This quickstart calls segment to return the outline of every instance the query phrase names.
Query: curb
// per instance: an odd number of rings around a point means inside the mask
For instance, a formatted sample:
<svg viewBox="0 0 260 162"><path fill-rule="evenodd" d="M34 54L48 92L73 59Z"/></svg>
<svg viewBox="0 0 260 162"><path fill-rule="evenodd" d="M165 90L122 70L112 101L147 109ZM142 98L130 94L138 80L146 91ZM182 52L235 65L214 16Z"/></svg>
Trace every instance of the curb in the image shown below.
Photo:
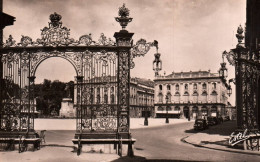
<svg viewBox="0 0 260 162"><path fill-rule="evenodd" d="M209 147L197 144L192 143L185 140L187 138L191 136L185 136L187 137L184 137L179 141L183 141L181 142L186 143L192 145L196 147L204 148L213 150L222 151L234 153L237 153L251 155L255 155L260 156L260 154L258 153L250 152L240 151L236 150L224 149Z"/></svg>

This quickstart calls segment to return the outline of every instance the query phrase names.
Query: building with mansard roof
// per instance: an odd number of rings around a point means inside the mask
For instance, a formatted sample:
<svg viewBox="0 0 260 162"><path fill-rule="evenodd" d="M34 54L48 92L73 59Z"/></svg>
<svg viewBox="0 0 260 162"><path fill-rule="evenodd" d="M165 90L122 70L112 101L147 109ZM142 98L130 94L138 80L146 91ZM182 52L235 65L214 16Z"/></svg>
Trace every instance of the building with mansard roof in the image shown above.
<svg viewBox="0 0 260 162"><path fill-rule="evenodd" d="M224 80L216 73L212 73L209 71L191 71L189 72L173 72L172 74L163 76L156 76L154 81L155 85L154 100L155 111L156 117L166 117L168 112L168 117L174 118L194 118L208 116L224 116L228 112L225 110L228 100L227 90L228 86ZM169 108L167 113L166 108Z"/></svg>

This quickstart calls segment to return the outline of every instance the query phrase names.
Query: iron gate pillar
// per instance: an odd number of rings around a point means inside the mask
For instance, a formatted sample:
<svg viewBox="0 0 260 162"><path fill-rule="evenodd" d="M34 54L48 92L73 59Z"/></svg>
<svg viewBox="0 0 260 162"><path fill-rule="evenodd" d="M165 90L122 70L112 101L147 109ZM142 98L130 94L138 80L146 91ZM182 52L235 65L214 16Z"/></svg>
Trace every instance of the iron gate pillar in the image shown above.
<svg viewBox="0 0 260 162"><path fill-rule="evenodd" d="M118 133L121 138L131 138L130 132L129 107L130 86L130 50L132 47L132 37L135 33L129 33L129 32L125 30L121 30L120 32L115 32L114 36L116 39L116 44L118 48L118 72L117 76L118 82L118 121L117 119L118 125Z"/></svg>

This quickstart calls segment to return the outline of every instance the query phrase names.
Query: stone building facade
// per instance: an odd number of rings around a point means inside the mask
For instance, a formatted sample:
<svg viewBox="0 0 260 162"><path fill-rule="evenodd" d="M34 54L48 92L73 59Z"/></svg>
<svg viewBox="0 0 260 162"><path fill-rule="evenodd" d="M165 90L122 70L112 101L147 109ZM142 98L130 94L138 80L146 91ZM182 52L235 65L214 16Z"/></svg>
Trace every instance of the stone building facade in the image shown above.
<svg viewBox="0 0 260 162"><path fill-rule="evenodd" d="M155 116L154 105L154 82L150 80L138 78L131 78L130 87L130 117L144 117L145 115L145 113L147 113L148 117L153 117Z"/></svg>
<svg viewBox="0 0 260 162"><path fill-rule="evenodd" d="M155 109L156 117L166 117L167 112L169 117L174 118L194 118L206 116L225 116L226 112L225 108L226 108L228 96L227 93L227 84L223 80L217 73L210 73L210 71L193 71L188 72L179 72L164 76L157 76L154 81L155 83ZM166 106L168 109L168 113L166 110Z"/></svg>
<svg viewBox="0 0 260 162"><path fill-rule="evenodd" d="M130 110L129 108L130 113L130 117L138 118L146 116L145 115L146 112L148 116L149 117L153 117L155 116L154 105L154 83L152 80L133 77L135 78L131 78L130 87L130 94L129 98L130 104ZM117 85L116 78L114 77L109 77L109 81L105 85L101 78L95 78L95 84L88 88L90 90L85 90L86 93L89 93L89 97L93 106L97 106L101 104L106 104L110 107L115 110L117 106L116 104L117 102ZM74 105L78 104L76 102L75 104L76 99L76 95L77 91L75 83L74 89Z"/></svg>

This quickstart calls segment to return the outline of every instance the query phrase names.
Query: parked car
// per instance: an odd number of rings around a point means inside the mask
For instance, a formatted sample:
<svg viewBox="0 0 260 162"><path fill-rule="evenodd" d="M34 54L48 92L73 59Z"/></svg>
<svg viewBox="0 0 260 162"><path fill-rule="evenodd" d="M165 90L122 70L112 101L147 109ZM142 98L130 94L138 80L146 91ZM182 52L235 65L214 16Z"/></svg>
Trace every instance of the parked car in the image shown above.
<svg viewBox="0 0 260 162"><path fill-rule="evenodd" d="M209 117L207 118L208 122L209 127L210 126L217 125L218 123L218 121L216 117Z"/></svg>
<svg viewBox="0 0 260 162"><path fill-rule="evenodd" d="M218 117L217 120L218 124L224 123L223 122L223 118L222 117Z"/></svg>
<svg viewBox="0 0 260 162"><path fill-rule="evenodd" d="M224 119L224 121L230 121L230 117L229 116L225 116Z"/></svg>
<svg viewBox="0 0 260 162"><path fill-rule="evenodd" d="M204 130L208 128L208 124L206 120L204 119L196 119L194 125L194 130Z"/></svg>

